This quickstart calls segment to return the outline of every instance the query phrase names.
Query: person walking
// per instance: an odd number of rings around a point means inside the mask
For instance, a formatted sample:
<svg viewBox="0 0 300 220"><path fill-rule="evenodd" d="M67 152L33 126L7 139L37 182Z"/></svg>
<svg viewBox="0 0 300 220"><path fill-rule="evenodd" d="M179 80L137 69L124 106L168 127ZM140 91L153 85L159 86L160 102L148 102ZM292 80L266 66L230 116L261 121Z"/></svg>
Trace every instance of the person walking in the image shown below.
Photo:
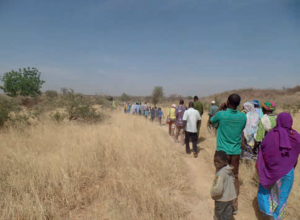
<svg viewBox="0 0 300 220"><path fill-rule="evenodd" d="M198 96L194 96L194 108L199 111L201 118L203 114L203 105L199 100ZM197 127L197 133L199 139L199 137L201 125L201 120Z"/></svg>
<svg viewBox="0 0 300 220"><path fill-rule="evenodd" d="M259 150L257 162L257 168L260 181L260 184L257 198L260 210L272 219L283 219L287 206L287 200L292 189L294 180L294 172L300 152L300 134L292 128L293 120L290 114L285 112L279 114L277 118L277 126L270 131L268 133L264 139Z"/></svg>
<svg viewBox="0 0 300 220"><path fill-rule="evenodd" d="M197 128L201 120L201 118L200 114L198 110L194 109L194 104L195 103L191 102L189 104L189 109L184 112L183 119L183 125L185 129L185 133L186 153L189 154L190 154L190 148L189 143L190 139L192 140L193 148L193 153L195 158L199 157L198 156L197 145L198 138L197 133Z"/></svg>
<svg viewBox="0 0 300 220"><path fill-rule="evenodd" d="M262 108L263 114L264 114L259 123L257 131L255 137L255 144L253 149L253 153L256 154L258 149L266 134L272 129L276 126L276 121L277 117L274 113L275 109L276 111L276 107L275 103L271 102L266 102L262 104Z"/></svg>
<svg viewBox="0 0 300 220"><path fill-rule="evenodd" d="M236 192L234 186L234 176L232 172L233 166L229 165L227 156L226 152L222 151L216 151L214 157L214 163L216 170L215 179L212 186L211 191L211 196L213 200L215 200L214 220L232 220L232 203L236 196Z"/></svg>
<svg viewBox="0 0 300 220"><path fill-rule="evenodd" d="M256 111L260 117L260 120L262 118L264 114L263 115L263 111L260 107L260 104L258 100L252 100L252 104L254 105Z"/></svg>
<svg viewBox="0 0 300 220"><path fill-rule="evenodd" d="M158 121L161 127L162 125L162 118L164 118L164 116L163 112L161 108L158 108Z"/></svg>
<svg viewBox="0 0 300 220"><path fill-rule="evenodd" d="M218 111L219 107L217 106L215 101L213 100L211 103L210 109L208 115L209 115L209 119L207 123L207 127L210 129L212 128L214 132L215 135L217 130L218 124L219 123L213 124L213 125L209 123L212 116L215 115L216 112Z"/></svg>
<svg viewBox="0 0 300 220"><path fill-rule="evenodd" d="M184 112L186 111L186 107L184 105L184 100L181 100L180 99L178 108L177 108L175 113L176 117L176 132L175 139L174 137L175 142L180 142L182 146L184 143L184 135L183 118ZM179 135L180 137L180 141L178 141Z"/></svg>
<svg viewBox="0 0 300 220"><path fill-rule="evenodd" d="M140 106L138 102L136 104L136 115L139 115Z"/></svg>
<svg viewBox="0 0 300 220"><path fill-rule="evenodd" d="M155 110L153 106L151 109L150 107L150 117L152 124L155 118Z"/></svg>
<svg viewBox="0 0 300 220"><path fill-rule="evenodd" d="M241 139L242 133L245 127L247 119L245 114L238 111L237 108L240 104L241 99L238 94L231 94L228 98L227 103L223 103L219 108L216 114L210 119L210 123L214 124L217 123L219 124L217 135L217 151L221 150L226 152L228 156L229 164L234 167L233 171L235 178L235 186L237 197L233 202L233 214L236 215L238 210L239 181L238 177L239 169L239 163L241 151Z"/></svg>
<svg viewBox="0 0 300 220"><path fill-rule="evenodd" d="M174 132L176 125L175 127L176 118L176 114L175 116L176 110L176 105L174 104L172 104L172 106L169 111L167 115L167 120L169 124L169 135L173 137L174 137L174 136L175 130Z"/></svg>
<svg viewBox="0 0 300 220"><path fill-rule="evenodd" d="M134 115L136 110L136 106L135 103L132 103L131 109L132 113L132 115Z"/></svg>
<svg viewBox="0 0 300 220"><path fill-rule="evenodd" d="M255 140L254 138L257 132L259 121L260 123L260 117L255 109L254 105L250 102L246 102L243 106L247 119L246 125L244 131L243 130L242 146L241 144L242 150L241 159L247 160L251 160L256 161L257 157L253 152L253 148L255 144Z"/></svg>

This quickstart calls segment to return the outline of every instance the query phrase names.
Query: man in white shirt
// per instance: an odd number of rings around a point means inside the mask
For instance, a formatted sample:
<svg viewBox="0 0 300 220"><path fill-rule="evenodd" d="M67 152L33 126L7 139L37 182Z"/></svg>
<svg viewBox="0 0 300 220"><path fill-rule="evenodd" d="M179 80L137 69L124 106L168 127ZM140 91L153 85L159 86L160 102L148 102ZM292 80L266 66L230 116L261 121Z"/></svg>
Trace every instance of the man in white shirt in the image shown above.
<svg viewBox="0 0 300 220"><path fill-rule="evenodd" d="M184 112L183 119L185 131L185 135L186 151L187 154L190 154L190 149L189 142L190 138L191 138L193 146L193 151L195 159L198 155L197 148L197 144L198 138L197 131L198 125L199 125L201 121L201 117L199 111L195 109L194 108L194 104L195 103L191 102L189 104L189 109Z"/></svg>

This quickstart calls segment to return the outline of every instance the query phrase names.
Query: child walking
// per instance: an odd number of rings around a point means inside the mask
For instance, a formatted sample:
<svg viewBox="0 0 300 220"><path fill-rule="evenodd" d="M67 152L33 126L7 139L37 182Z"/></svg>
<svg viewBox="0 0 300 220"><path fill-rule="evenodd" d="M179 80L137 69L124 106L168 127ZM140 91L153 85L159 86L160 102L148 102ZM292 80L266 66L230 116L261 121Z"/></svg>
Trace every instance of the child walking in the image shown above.
<svg viewBox="0 0 300 220"><path fill-rule="evenodd" d="M236 197L236 191L234 185L234 176L232 172L233 166L229 165L227 156L226 152L222 151L216 151L214 158L214 163L216 170L215 179L213 185L211 189L211 196L213 200L215 200L214 220L232 220L232 202Z"/></svg>
<svg viewBox="0 0 300 220"><path fill-rule="evenodd" d="M162 123L162 118L164 118L164 115L161 109L162 108L158 108L158 120L161 127Z"/></svg>

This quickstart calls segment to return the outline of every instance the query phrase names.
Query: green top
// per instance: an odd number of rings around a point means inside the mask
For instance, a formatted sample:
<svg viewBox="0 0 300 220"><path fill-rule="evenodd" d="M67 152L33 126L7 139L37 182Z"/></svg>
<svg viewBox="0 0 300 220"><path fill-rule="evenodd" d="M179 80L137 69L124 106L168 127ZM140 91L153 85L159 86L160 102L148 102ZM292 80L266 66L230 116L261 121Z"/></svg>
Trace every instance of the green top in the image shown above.
<svg viewBox="0 0 300 220"><path fill-rule="evenodd" d="M215 114L216 115L209 120L214 124L219 122L219 125L217 135L217 151L221 150L224 151L229 155L239 155L241 152L241 135L246 124L247 119L245 114L240 112L237 110L228 109L225 111L220 111Z"/></svg>
<svg viewBox="0 0 300 220"><path fill-rule="evenodd" d="M201 102L197 101L198 102L194 102L194 109L198 110L200 114L201 117L203 114L203 104Z"/></svg>
<svg viewBox="0 0 300 220"><path fill-rule="evenodd" d="M260 121L258 127L255 139L258 142L262 142L265 136L265 135L269 132L265 130L263 126L262 121ZM271 125L271 129L273 129L276 125L277 124L276 121L277 117L274 115L268 115Z"/></svg>

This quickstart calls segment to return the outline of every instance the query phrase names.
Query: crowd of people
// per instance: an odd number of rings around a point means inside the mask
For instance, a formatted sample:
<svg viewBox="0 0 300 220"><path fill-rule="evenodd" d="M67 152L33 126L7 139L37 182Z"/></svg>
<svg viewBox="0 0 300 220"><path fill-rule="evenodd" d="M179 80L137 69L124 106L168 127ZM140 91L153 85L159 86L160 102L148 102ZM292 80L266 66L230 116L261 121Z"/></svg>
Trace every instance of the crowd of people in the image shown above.
<svg viewBox="0 0 300 220"><path fill-rule="evenodd" d="M215 220L226 220L237 214L238 210L239 180L239 167L240 161L255 161L260 183L257 197L260 210L263 214L271 219L283 219L286 211L288 197L292 189L294 177L294 170L296 166L300 152L300 135L292 128L293 122L292 116L288 113L281 113L275 116L276 105L272 102L264 102L261 106L258 100L254 100L244 103L241 109L238 109L242 98L237 94L233 94L228 97L227 102L222 104L218 107L215 101L211 102L207 127L216 134L216 150L214 158L214 163L216 170L215 179L211 191L211 195L215 202ZM174 141L186 146L186 153L191 154L189 143L191 139L193 147L193 155L196 159L198 155L197 145L199 137L203 112L203 105L195 95L194 102L188 102L188 108L184 105L184 101L180 100L179 105L173 104L166 115L166 122L169 126L169 135L173 137ZM136 103L132 104L124 103L124 112L149 117L152 122L157 120L161 126L164 115L161 108L152 107L147 104Z"/></svg>

